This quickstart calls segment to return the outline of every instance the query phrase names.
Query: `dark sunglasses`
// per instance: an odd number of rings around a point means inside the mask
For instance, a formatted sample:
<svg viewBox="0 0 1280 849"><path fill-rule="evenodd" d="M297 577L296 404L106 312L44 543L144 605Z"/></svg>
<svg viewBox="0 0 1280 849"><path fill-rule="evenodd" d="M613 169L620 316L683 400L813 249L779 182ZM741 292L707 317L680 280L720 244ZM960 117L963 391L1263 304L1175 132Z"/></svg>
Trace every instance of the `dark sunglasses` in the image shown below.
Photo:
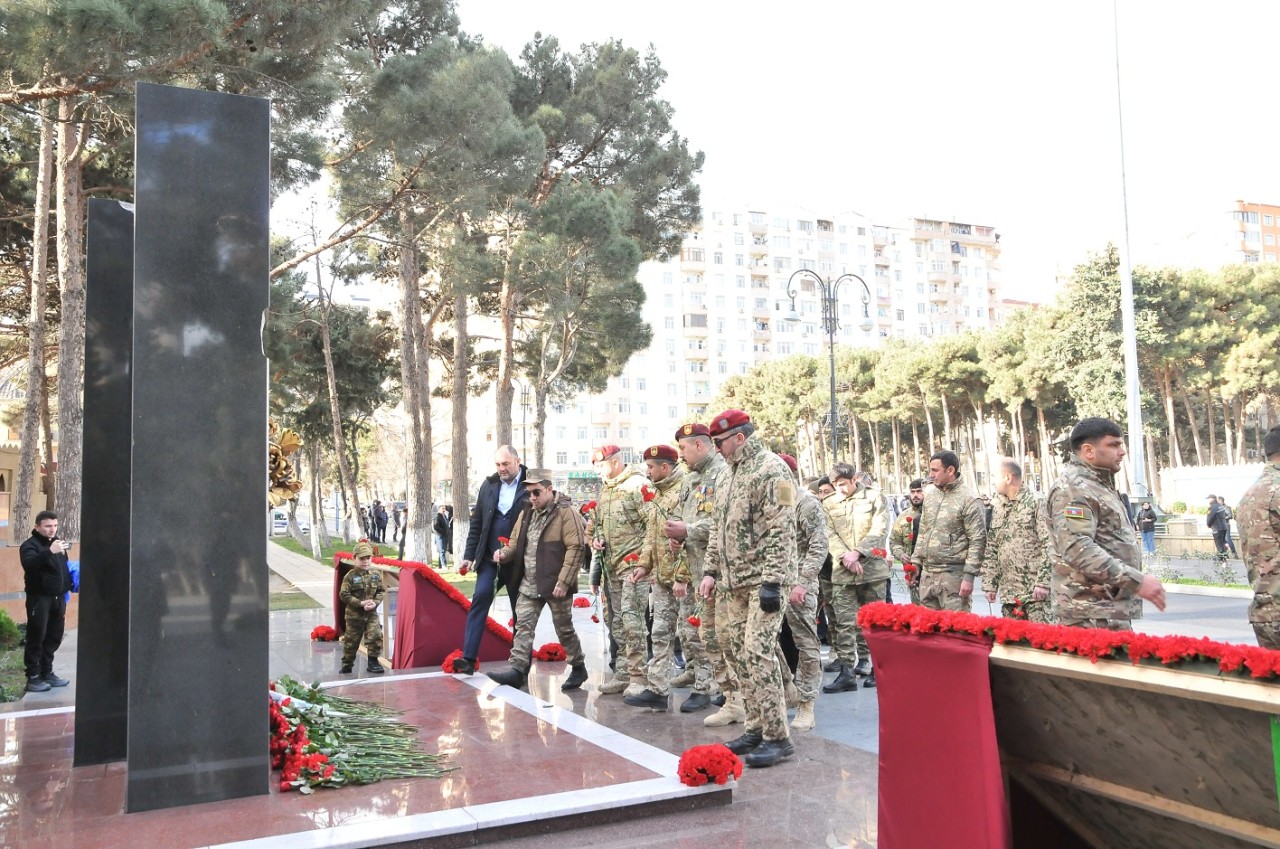
<svg viewBox="0 0 1280 849"><path fill-rule="evenodd" d="M527 491L530 496L539 496L546 491L541 489L535 488L531 488L527 490Z"/></svg>
<svg viewBox="0 0 1280 849"><path fill-rule="evenodd" d="M713 438L713 443L717 449L721 448L724 443L729 440L733 438L736 434L725 436L717 438Z"/></svg>

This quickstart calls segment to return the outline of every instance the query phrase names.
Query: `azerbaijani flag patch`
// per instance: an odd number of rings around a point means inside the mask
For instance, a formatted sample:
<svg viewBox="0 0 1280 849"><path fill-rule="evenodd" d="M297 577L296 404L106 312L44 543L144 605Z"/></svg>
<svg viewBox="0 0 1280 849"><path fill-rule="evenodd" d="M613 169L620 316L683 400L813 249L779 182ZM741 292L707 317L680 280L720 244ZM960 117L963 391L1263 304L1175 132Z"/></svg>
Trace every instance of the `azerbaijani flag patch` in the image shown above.
<svg viewBox="0 0 1280 849"><path fill-rule="evenodd" d="M1075 505L1069 505L1065 507L1064 514L1066 518L1073 519L1086 519L1086 511L1084 507Z"/></svg>

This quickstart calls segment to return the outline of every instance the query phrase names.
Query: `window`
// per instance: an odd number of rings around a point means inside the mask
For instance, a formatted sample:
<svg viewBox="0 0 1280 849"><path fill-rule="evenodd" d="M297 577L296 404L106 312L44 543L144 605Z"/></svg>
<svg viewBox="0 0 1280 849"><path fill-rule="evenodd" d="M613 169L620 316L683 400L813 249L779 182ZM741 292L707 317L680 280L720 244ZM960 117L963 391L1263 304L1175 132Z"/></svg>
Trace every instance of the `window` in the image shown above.
<svg viewBox="0 0 1280 849"><path fill-rule="evenodd" d="M669 330L674 330L674 317L668 316L664 318L664 329Z"/></svg>
<svg viewBox="0 0 1280 849"><path fill-rule="evenodd" d="M666 353L675 353L675 339L668 339L665 343Z"/></svg>
<svg viewBox="0 0 1280 849"><path fill-rule="evenodd" d="M678 391L678 385L675 383L667 383L667 392L668 396L675 396Z"/></svg>
<svg viewBox="0 0 1280 849"><path fill-rule="evenodd" d="M682 259L687 262L705 262L705 250L701 248L688 247L683 249L682 254Z"/></svg>
<svg viewBox="0 0 1280 849"><path fill-rule="evenodd" d="M741 289L746 289L746 277L742 275L737 275L735 278L735 282L736 288Z"/></svg>
<svg viewBox="0 0 1280 849"><path fill-rule="evenodd" d="M775 249L790 249L791 243L789 236L774 236L772 239L772 247Z"/></svg>
<svg viewBox="0 0 1280 849"><path fill-rule="evenodd" d="M745 258L743 254L735 254L735 260L734 265L740 267L745 266Z"/></svg>
<svg viewBox="0 0 1280 849"><path fill-rule="evenodd" d="M676 419L678 416L678 408L675 406L668 406L667 411L668 418L672 419Z"/></svg>
<svg viewBox="0 0 1280 849"><path fill-rule="evenodd" d="M641 401L638 405L638 413L641 417L647 415L647 403Z"/></svg>
<svg viewBox="0 0 1280 849"><path fill-rule="evenodd" d="M1266 233L1264 236L1264 243L1267 245L1275 245L1275 238L1274 234L1270 233Z"/></svg>
<svg viewBox="0 0 1280 849"><path fill-rule="evenodd" d="M728 363L726 362L722 361L718 363L717 369L718 373L723 375L727 374L728 370Z"/></svg>
<svg viewBox="0 0 1280 849"><path fill-rule="evenodd" d="M1234 219L1242 222L1256 224L1259 222L1259 213L1255 211L1236 211L1232 214Z"/></svg>
<svg viewBox="0 0 1280 849"><path fill-rule="evenodd" d="M896 309L896 320L901 321L905 321L905 311L902 309Z"/></svg>
<svg viewBox="0 0 1280 849"><path fill-rule="evenodd" d="M856 232L857 236L866 236L866 227L857 227Z"/></svg>
<svg viewBox="0 0 1280 849"><path fill-rule="evenodd" d="M744 234L740 233L734 233L733 242L734 246L740 246L744 245Z"/></svg>
<svg viewBox="0 0 1280 849"><path fill-rule="evenodd" d="M716 310L721 311L726 308L726 298L722 295L717 295L714 302Z"/></svg>
<svg viewBox="0 0 1280 849"><path fill-rule="evenodd" d="M704 305L704 296L702 292L690 292L689 295L690 304L696 307Z"/></svg>
<svg viewBox="0 0 1280 849"><path fill-rule="evenodd" d="M798 243L798 248L801 253L808 253L812 252L812 241L808 239L801 239Z"/></svg>
<svg viewBox="0 0 1280 849"><path fill-rule="evenodd" d="M865 257L867 254L867 249L865 244L859 244L857 254L860 257Z"/></svg>
<svg viewBox="0 0 1280 849"><path fill-rule="evenodd" d="M789 230L789 219L782 217L775 217L773 221L773 227L778 229L785 230Z"/></svg>
<svg viewBox="0 0 1280 849"><path fill-rule="evenodd" d="M588 427L577 427L577 440L586 440L588 437Z"/></svg>
<svg viewBox="0 0 1280 849"><path fill-rule="evenodd" d="M767 300L764 298L756 298L754 302L754 309L760 310L767 309Z"/></svg>
<svg viewBox="0 0 1280 849"><path fill-rule="evenodd" d="M629 438L629 427L625 426L620 426L618 431L618 435L620 439L625 439Z"/></svg>
<svg viewBox="0 0 1280 849"><path fill-rule="evenodd" d="M608 430L607 426L598 426L594 428L593 433L595 438L601 440L608 438Z"/></svg>
<svg viewBox="0 0 1280 849"><path fill-rule="evenodd" d="M719 251L713 252L713 263L718 265L723 263L723 253Z"/></svg>
<svg viewBox="0 0 1280 849"><path fill-rule="evenodd" d="M842 241L839 245L839 249L838 251L840 255L848 255L848 244Z"/></svg>
<svg viewBox="0 0 1280 849"><path fill-rule="evenodd" d="M588 453L584 451L580 451L577 456L577 463L579 466L583 466L587 465L588 461Z"/></svg>
<svg viewBox="0 0 1280 849"><path fill-rule="evenodd" d="M663 272L663 285L672 285L674 282L674 276L672 272Z"/></svg>
<svg viewBox="0 0 1280 849"><path fill-rule="evenodd" d="M1263 216L1263 224L1266 226L1273 226L1274 220L1272 215L1268 214Z"/></svg>
<svg viewBox="0 0 1280 849"><path fill-rule="evenodd" d="M926 308L924 303L917 303L917 314L925 314Z"/></svg>
<svg viewBox="0 0 1280 849"><path fill-rule="evenodd" d="M746 308L746 297L736 297L736 307L739 312L743 312Z"/></svg>
<svg viewBox="0 0 1280 849"><path fill-rule="evenodd" d="M807 233L814 233L814 222L801 220L797 222L797 228L800 232Z"/></svg>
<svg viewBox="0 0 1280 849"><path fill-rule="evenodd" d="M759 212L749 212L751 224L762 225L766 223L766 217L765 213Z"/></svg>
<svg viewBox="0 0 1280 849"><path fill-rule="evenodd" d="M925 294L925 284L922 282L917 282L916 287L917 294L921 295Z"/></svg>
<svg viewBox="0 0 1280 849"><path fill-rule="evenodd" d="M707 316L704 314L691 314L686 316L685 327L696 327L703 328L707 327Z"/></svg>
<svg viewBox="0 0 1280 849"><path fill-rule="evenodd" d="M568 465L568 452L556 452L556 461L557 465L562 467Z"/></svg>
<svg viewBox="0 0 1280 849"><path fill-rule="evenodd" d="M623 413L630 414L630 405L629 400L620 400L618 403L618 412Z"/></svg>
<svg viewBox="0 0 1280 849"><path fill-rule="evenodd" d="M674 309L675 305L675 300L673 294L668 293L663 296L663 305L665 309Z"/></svg>

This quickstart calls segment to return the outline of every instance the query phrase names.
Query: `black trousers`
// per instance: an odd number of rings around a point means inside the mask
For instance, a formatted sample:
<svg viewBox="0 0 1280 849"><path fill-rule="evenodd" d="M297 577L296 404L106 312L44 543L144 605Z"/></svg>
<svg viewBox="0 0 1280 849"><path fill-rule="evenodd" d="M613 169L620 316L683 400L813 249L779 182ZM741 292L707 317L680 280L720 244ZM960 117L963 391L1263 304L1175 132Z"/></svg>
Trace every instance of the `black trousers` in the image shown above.
<svg viewBox="0 0 1280 849"><path fill-rule="evenodd" d="M66 604L62 595L27 595L26 602L27 626L24 659L28 678L41 678L52 673L54 654L60 646L64 635Z"/></svg>

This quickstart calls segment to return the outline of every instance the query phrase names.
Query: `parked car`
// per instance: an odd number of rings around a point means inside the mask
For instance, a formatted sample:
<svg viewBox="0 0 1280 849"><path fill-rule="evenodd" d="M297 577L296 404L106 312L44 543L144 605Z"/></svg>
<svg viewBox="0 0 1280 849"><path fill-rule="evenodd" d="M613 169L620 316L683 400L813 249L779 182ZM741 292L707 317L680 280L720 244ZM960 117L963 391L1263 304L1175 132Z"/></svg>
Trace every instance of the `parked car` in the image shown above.
<svg viewBox="0 0 1280 849"><path fill-rule="evenodd" d="M288 515L286 512L277 510L272 513L271 535L282 535L288 533ZM300 530L303 534L309 534L311 529L309 523L302 519L298 519L298 523Z"/></svg>

